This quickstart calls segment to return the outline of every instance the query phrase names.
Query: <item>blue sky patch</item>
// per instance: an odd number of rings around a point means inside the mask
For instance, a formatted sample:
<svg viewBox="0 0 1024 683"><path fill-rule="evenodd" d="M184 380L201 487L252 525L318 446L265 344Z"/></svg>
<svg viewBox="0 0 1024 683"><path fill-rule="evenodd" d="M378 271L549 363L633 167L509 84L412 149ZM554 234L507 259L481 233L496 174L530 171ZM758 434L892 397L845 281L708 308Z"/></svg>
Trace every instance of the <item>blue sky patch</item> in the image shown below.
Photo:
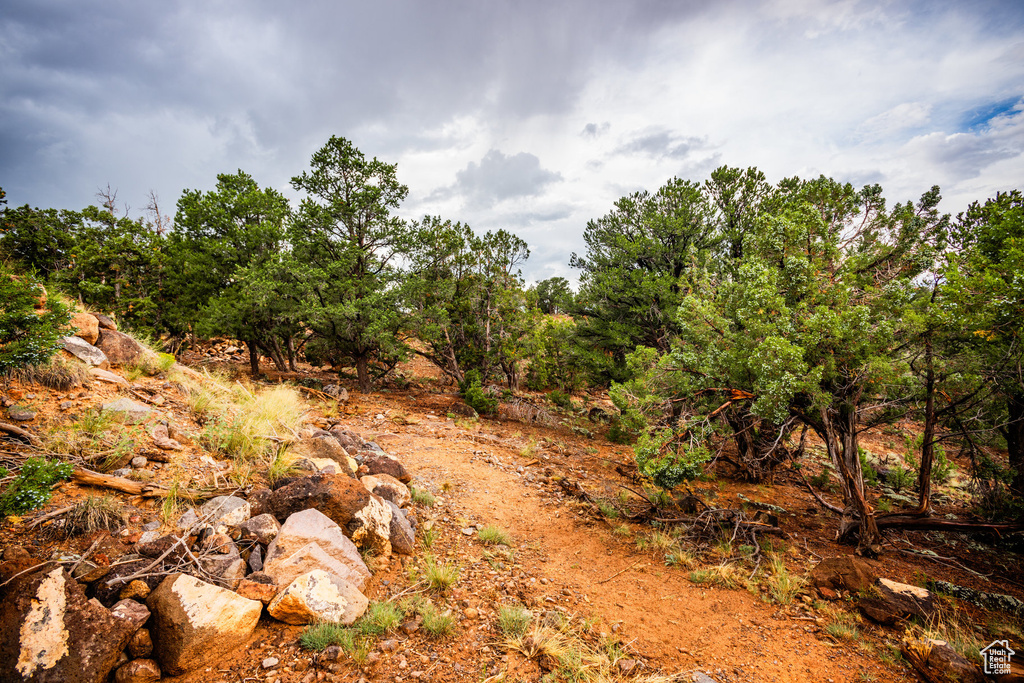
<svg viewBox="0 0 1024 683"><path fill-rule="evenodd" d="M966 112L961 124L961 131L964 132L976 131L987 126L992 120L1009 112L1021 101L1022 97L1018 96L976 107Z"/></svg>

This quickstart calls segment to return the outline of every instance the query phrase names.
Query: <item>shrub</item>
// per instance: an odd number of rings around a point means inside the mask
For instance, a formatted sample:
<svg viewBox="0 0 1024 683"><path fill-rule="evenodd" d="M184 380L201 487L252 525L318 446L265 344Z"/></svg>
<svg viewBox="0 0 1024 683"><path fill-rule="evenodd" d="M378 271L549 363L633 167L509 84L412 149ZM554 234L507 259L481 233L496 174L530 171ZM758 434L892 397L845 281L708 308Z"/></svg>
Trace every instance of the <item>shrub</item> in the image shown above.
<svg viewBox="0 0 1024 683"><path fill-rule="evenodd" d="M454 617L449 614L441 612L436 606L431 603L424 603L419 610L422 618L422 627L427 634L434 638L441 638L449 635L453 632L455 623Z"/></svg>
<svg viewBox="0 0 1024 683"><path fill-rule="evenodd" d="M899 466L896 466L888 472L886 479L891 488L898 494L904 489L912 487L915 481L914 473L910 470Z"/></svg>
<svg viewBox="0 0 1024 683"><path fill-rule="evenodd" d="M493 414L496 410L498 401L487 393L482 386L482 380L479 371L474 369L467 372L462 382L459 382L460 392L466 404L470 406L480 414Z"/></svg>
<svg viewBox="0 0 1024 683"><path fill-rule="evenodd" d="M436 503L436 499L429 491L415 487L409 486L410 492L411 500L426 507L433 507Z"/></svg>
<svg viewBox="0 0 1024 683"><path fill-rule="evenodd" d="M484 543L490 545L498 545L511 546L511 539L505 531L494 525L488 525L479 530L478 537Z"/></svg>
<svg viewBox="0 0 1024 683"><path fill-rule="evenodd" d="M392 602L371 602L364 614L355 625L360 633L366 636L378 636L393 631L398 628L404 615L402 609Z"/></svg>
<svg viewBox="0 0 1024 683"><path fill-rule="evenodd" d="M437 592L442 593L448 590L458 582L460 571L458 566L450 564L446 562L439 564L431 554L424 556L424 574L429 586Z"/></svg>
<svg viewBox="0 0 1024 683"><path fill-rule="evenodd" d="M0 514L19 514L42 507L52 498L52 486L56 483L70 478L73 468L70 463L46 460L38 457L25 460L17 477L10 483L0 499Z"/></svg>
<svg viewBox="0 0 1024 683"><path fill-rule="evenodd" d="M30 364L12 370L10 374L21 382L37 384L60 391L66 391L72 388L80 386L91 378L88 369L84 364L56 355L43 364Z"/></svg>
<svg viewBox="0 0 1024 683"><path fill-rule="evenodd" d="M70 310L55 298L46 298L44 289L35 278L29 275L16 276L0 264L0 375L28 365L46 365L59 346L59 339L69 331ZM43 314L37 316L36 309L42 301Z"/></svg>
<svg viewBox="0 0 1024 683"><path fill-rule="evenodd" d="M502 634L507 638L512 639L519 638L525 635L529 628L533 618L532 613L524 607L520 605L504 606L499 608L497 624Z"/></svg>
<svg viewBox="0 0 1024 683"><path fill-rule="evenodd" d="M548 395L549 400L556 405L562 408L568 409L572 407L572 397L567 393L558 389L553 389Z"/></svg>
<svg viewBox="0 0 1024 683"><path fill-rule="evenodd" d="M88 495L73 507L67 514L64 525L64 534L69 537L75 535L88 534L100 530L116 532L125 524L128 516L122 503L111 496L102 496Z"/></svg>

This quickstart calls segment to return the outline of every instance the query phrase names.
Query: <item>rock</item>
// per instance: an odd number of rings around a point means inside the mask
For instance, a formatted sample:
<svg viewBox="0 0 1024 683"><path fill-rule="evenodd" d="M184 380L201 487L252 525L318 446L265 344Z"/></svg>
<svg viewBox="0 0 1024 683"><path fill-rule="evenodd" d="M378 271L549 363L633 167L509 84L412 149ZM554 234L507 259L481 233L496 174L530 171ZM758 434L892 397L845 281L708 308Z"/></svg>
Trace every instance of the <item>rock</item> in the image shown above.
<svg viewBox="0 0 1024 683"><path fill-rule="evenodd" d="M17 578L7 586L6 594L0 602L0 681L31 681L41 683L104 683L116 664L131 634L129 623L114 616L97 601L87 599L81 586L60 566Z"/></svg>
<svg viewBox="0 0 1024 683"><path fill-rule="evenodd" d="M286 586L298 576L317 569L324 570L345 579L361 590L369 577L369 572L361 558L358 565L351 561L340 561L337 557L330 555L317 543L310 542L289 556L269 560L264 563L263 573L269 575L281 586Z"/></svg>
<svg viewBox="0 0 1024 683"><path fill-rule="evenodd" d="M153 651L153 642L149 630L145 628L141 628L133 634L129 640L127 646L129 654L133 659L143 659L149 657Z"/></svg>
<svg viewBox="0 0 1024 683"><path fill-rule="evenodd" d="M74 568L73 577L81 583L89 584L105 577L110 572L110 566L98 565L90 561L86 560L80 563Z"/></svg>
<svg viewBox="0 0 1024 683"><path fill-rule="evenodd" d="M274 493L271 490L266 488L252 490L247 497L251 507L251 513L253 517L259 516L265 514L272 514L268 508L268 503Z"/></svg>
<svg viewBox="0 0 1024 683"><path fill-rule="evenodd" d="M191 670L217 662L224 655L246 642L254 630L264 606L261 602L248 599L190 576L179 574L167 576L146 602L154 614L152 630L157 649L157 658L163 670L172 675L179 675Z"/></svg>
<svg viewBox="0 0 1024 683"><path fill-rule="evenodd" d="M264 659L261 663L261 667L264 669L269 669L274 667L279 664L279 659L275 657L269 657Z"/></svg>
<svg viewBox="0 0 1024 683"><path fill-rule="evenodd" d="M117 327L116 322L107 316L102 314L94 314L98 324L99 329L116 331Z"/></svg>
<svg viewBox="0 0 1024 683"><path fill-rule="evenodd" d="M96 367L94 367L89 370L90 375L101 381L124 386L128 386L129 382L119 375L118 375L107 370Z"/></svg>
<svg viewBox="0 0 1024 683"><path fill-rule="evenodd" d="M104 353L112 365L118 366L138 364L146 350L129 336L121 332L102 328L95 346Z"/></svg>
<svg viewBox="0 0 1024 683"><path fill-rule="evenodd" d="M150 587L143 580L134 579L118 593L121 600L140 600L144 601L147 598L151 591Z"/></svg>
<svg viewBox="0 0 1024 683"><path fill-rule="evenodd" d="M228 554L236 556L239 554L237 546L229 535L222 533L208 534L203 540L201 545L202 549L219 554Z"/></svg>
<svg viewBox="0 0 1024 683"><path fill-rule="evenodd" d="M347 402L349 400L349 396L347 389L336 384L329 384L324 386L323 391L327 394L341 403Z"/></svg>
<svg viewBox="0 0 1024 683"><path fill-rule="evenodd" d="M150 433L155 445L162 450L180 450L184 447L180 443L169 436L169 431L167 426L163 424L154 425Z"/></svg>
<svg viewBox="0 0 1024 683"><path fill-rule="evenodd" d="M392 456L379 452L375 452L371 455L366 455L363 459L363 464L366 468L366 473L372 475L387 474L406 484L410 482L412 478L401 463Z"/></svg>
<svg viewBox="0 0 1024 683"><path fill-rule="evenodd" d="M360 480L369 491L378 495L386 500L393 502L400 508L408 506L411 502L411 495L407 486L393 476L387 474L365 475Z"/></svg>
<svg viewBox="0 0 1024 683"><path fill-rule="evenodd" d="M629 675L636 669L638 662L634 659L619 659L616 666L623 675Z"/></svg>
<svg viewBox="0 0 1024 683"><path fill-rule="evenodd" d="M266 511L271 513L280 520L286 519L292 514L311 508L317 509L343 528L352 521L356 513L363 509L371 498L371 494L356 480L344 475L316 474L307 477L303 477L274 491L265 502Z"/></svg>
<svg viewBox="0 0 1024 683"><path fill-rule="evenodd" d="M114 604L110 611L112 615L121 622L126 624L129 632L134 633L138 631L148 620L151 615L150 611L145 604L129 599L123 599Z"/></svg>
<svg viewBox="0 0 1024 683"><path fill-rule="evenodd" d="M982 591L965 587L942 581L934 581L929 583L930 587L937 592L952 596L962 601L968 602L984 609L999 610L1013 614L1024 614L1024 603L1019 599L1009 595Z"/></svg>
<svg viewBox="0 0 1024 683"><path fill-rule="evenodd" d="M902 641L901 650L906 658L923 679L929 683L983 683L987 680L977 666L961 656L945 641L926 638L921 640L907 637Z"/></svg>
<svg viewBox="0 0 1024 683"><path fill-rule="evenodd" d="M393 501L387 500L387 504L391 508L392 516L390 524L390 539L392 550L395 554L411 556L415 554L415 533L405 516L402 510Z"/></svg>
<svg viewBox="0 0 1024 683"><path fill-rule="evenodd" d="M142 526L143 531L152 531L159 530L162 526L161 522L157 520L154 520L147 523Z"/></svg>
<svg viewBox="0 0 1024 683"><path fill-rule="evenodd" d="M112 607L120 600L120 593L126 584L114 580L135 574L152 562L151 558L141 558L133 561L126 557L121 560L126 562L110 567L107 575L93 585L91 589L95 598L105 606ZM158 576L140 577L151 589L156 588L162 578Z"/></svg>
<svg viewBox="0 0 1024 683"><path fill-rule="evenodd" d="M255 572L260 572L263 568L262 547L257 543L251 550L247 561L250 571Z"/></svg>
<svg viewBox="0 0 1024 683"><path fill-rule="evenodd" d="M475 419L479 417L477 411L467 404L460 402L456 402L448 406L447 413L459 417L463 417L471 419Z"/></svg>
<svg viewBox="0 0 1024 683"><path fill-rule="evenodd" d="M62 337L58 342L65 351L75 358L91 366L106 369L109 365L109 359L102 350L80 338L76 336Z"/></svg>
<svg viewBox="0 0 1024 683"><path fill-rule="evenodd" d="M869 595L860 599L858 606L865 615L882 624L893 625L911 617L917 617L922 620L927 620L936 610L934 595L926 589L885 579L880 577L871 589Z"/></svg>
<svg viewBox="0 0 1024 683"><path fill-rule="evenodd" d="M251 512L251 506L246 500L233 496L216 496L205 503L198 509L197 514L200 519L205 519L204 523L215 529L219 533L223 533L230 526L237 526L250 518Z"/></svg>
<svg viewBox="0 0 1024 683"><path fill-rule="evenodd" d="M77 330L75 335L87 343L93 345L98 341L99 335L99 323L96 317L83 311L76 309L74 314L69 323L70 326Z"/></svg>
<svg viewBox="0 0 1024 683"><path fill-rule="evenodd" d="M281 525L273 515L265 513L251 518L239 524L238 526L242 533L241 538L255 540L262 544L267 545L271 543L276 537L281 529Z"/></svg>
<svg viewBox="0 0 1024 683"><path fill-rule="evenodd" d="M237 549L232 542L230 554L219 554L207 555L199 559L200 566L211 576L215 585L230 590L235 590L241 581L246 575L246 561L239 556Z"/></svg>
<svg viewBox="0 0 1024 683"><path fill-rule="evenodd" d="M857 593L866 590L871 587L876 578L874 570L866 560L853 556L843 556L839 557L826 558L813 569L810 577L813 585L818 588L827 588L834 591L845 590Z"/></svg>
<svg viewBox="0 0 1024 683"><path fill-rule="evenodd" d="M158 664L155 660L149 659L135 659L118 668L114 677L114 683L155 683L161 680L161 672Z"/></svg>
<svg viewBox="0 0 1024 683"><path fill-rule="evenodd" d="M30 421L36 418L37 411L25 406L17 405L12 405L7 410L8 416L11 420L18 421Z"/></svg>
<svg viewBox="0 0 1024 683"><path fill-rule="evenodd" d="M351 539L358 547L370 549L376 556L384 558L391 555L392 549L390 540L392 513L388 503L378 496L372 494L365 507L357 512L347 526Z"/></svg>
<svg viewBox="0 0 1024 683"><path fill-rule="evenodd" d="M101 405L102 412L107 412L111 413L113 418L121 422L128 424L138 424L144 422L153 411L146 405L127 398L121 398Z"/></svg>
<svg viewBox="0 0 1024 683"><path fill-rule="evenodd" d="M143 456L136 456L131 459L130 463L131 467L140 469L146 467L148 460Z"/></svg>
<svg viewBox="0 0 1024 683"><path fill-rule="evenodd" d="M278 592L279 587L273 578L261 572L255 572L240 581L236 591L240 596L253 600L258 600L264 604L269 604Z"/></svg>
<svg viewBox="0 0 1024 683"><path fill-rule="evenodd" d="M172 534L159 535L159 531L148 531L141 535L134 548L137 554L150 558L158 558L169 549L174 548L167 557L170 561L178 561L185 557L186 553L184 543L179 544L179 537Z"/></svg>
<svg viewBox="0 0 1024 683"><path fill-rule="evenodd" d="M329 432L324 432L325 436L317 436L304 438L293 444L288 452L294 455L314 462L325 460L330 460L338 464L340 468L340 473L353 474L357 467L346 451Z"/></svg>
<svg viewBox="0 0 1024 683"><path fill-rule="evenodd" d="M351 454L356 452L362 448L365 442L359 435L351 431L338 426L331 429L330 432L343 448Z"/></svg>
<svg viewBox="0 0 1024 683"><path fill-rule="evenodd" d="M356 587L341 577L329 574L322 570L315 570L298 577L274 598L268 607L268 613L274 618L289 624L305 624L323 621L350 625L365 612L369 600Z"/></svg>

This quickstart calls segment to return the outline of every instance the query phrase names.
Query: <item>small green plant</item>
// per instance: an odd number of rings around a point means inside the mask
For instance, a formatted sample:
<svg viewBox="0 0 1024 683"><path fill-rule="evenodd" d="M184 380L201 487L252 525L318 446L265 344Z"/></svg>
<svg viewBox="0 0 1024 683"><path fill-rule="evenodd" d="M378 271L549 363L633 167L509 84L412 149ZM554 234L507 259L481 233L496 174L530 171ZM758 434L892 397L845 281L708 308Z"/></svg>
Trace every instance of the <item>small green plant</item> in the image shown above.
<svg viewBox="0 0 1024 683"><path fill-rule="evenodd" d="M355 623L355 627L363 636L379 636L393 631L398 628L404 616L403 610L393 602L386 601L382 602L371 602L363 616Z"/></svg>
<svg viewBox="0 0 1024 683"><path fill-rule="evenodd" d="M100 530L115 532L121 529L127 520L128 516L122 503L111 496L102 496L88 495L77 503L66 515L64 523L64 534L68 537L76 535L88 534Z"/></svg>
<svg viewBox="0 0 1024 683"><path fill-rule="evenodd" d="M423 574L430 588L440 593L444 593L452 587L458 582L460 571L458 566L445 562L438 563L432 555L424 555L423 560Z"/></svg>
<svg viewBox="0 0 1024 683"><path fill-rule="evenodd" d="M269 483L273 485L278 481L290 477L295 476L300 472L296 464L296 458L288 453L287 445L284 444L278 447L273 458L268 465L266 476Z"/></svg>
<svg viewBox="0 0 1024 683"><path fill-rule="evenodd" d="M409 488L412 501L426 507L433 507L436 503L436 498L428 490L410 486Z"/></svg>
<svg viewBox="0 0 1024 683"><path fill-rule="evenodd" d="M165 522L169 522L177 516L179 508L179 494L181 487L180 481L176 475L168 488L167 494L162 504L161 509L162 518Z"/></svg>
<svg viewBox="0 0 1024 683"><path fill-rule="evenodd" d="M451 614L443 613L432 603L427 602L421 606L419 613L422 618L421 626L426 633L431 637L439 639L450 635L454 632L455 620Z"/></svg>
<svg viewBox="0 0 1024 683"><path fill-rule="evenodd" d="M809 482L815 487L822 490L832 490L834 484L831 476L832 468L826 464L819 473L810 477Z"/></svg>
<svg viewBox="0 0 1024 683"><path fill-rule="evenodd" d="M824 630L827 635L838 641L855 641L860 637L859 622L859 616L847 612L838 610L833 612L831 621L826 625Z"/></svg>
<svg viewBox="0 0 1024 683"><path fill-rule="evenodd" d="M889 485L897 495L905 489L908 489L913 486L915 479L914 475L911 470L898 466L889 470L886 478Z"/></svg>
<svg viewBox="0 0 1024 683"><path fill-rule="evenodd" d="M612 533L619 536L630 536L632 532L631 528L625 524L618 524L612 526Z"/></svg>
<svg viewBox="0 0 1024 683"><path fill-rule="evenodd" d="M48 460L38 457L32 457L24 462L16 478L9 483L5 491L0 497L0 514L19 514L43 507L52 498L52 486L60 481L69 479L74 467L69 463Z"/></svg>
<svg viewBox="0 0 1024 683"><path fill-rule="evenodd" d="M892 500L888 498L882 498L877 501L877 508L879 512L884 513L888 513L892 511Z"/></svg>
<svg viewBox="0 0 1024 683"><path fill-rule="evenodd" d="M669 550L665 555L665 562L666 566L689 569L695 566L697 562L696 556L690 551L684 549L677 545L677 546Z"/></svg>
<svg viewBox="0 0 1024 683"><path fill-rule="evenodd" d="M597 506L603 516L609 519L617 519L620 513L617 507L611 502L602 500L597 502Z"/></svg>
<svg viewBox="0 0 1024 683"><path fill-rule="evenodd" d="M496 545L511 546L511 539L505 531L494 525L487 525L478 531L479 540L488 545Z"/></svg>
<svg viewBox="0 0 1024 683"><path fill-rule="evenodd" d="M555 389L548 393L548 399L557 406L566 409L570 409L572 406L572 397L567 393L559 389Z"/></svg>
<svg viewBox="0 0 1024 683"><path fill-rule="evenodd" d="M301 646L308 650L321 651L332 645L341 645L343 640L351 644L352 636L350 630L336 623L322 622L309 625L301 633L299 639Z"/></svg>
<svg viewBox="0 0 1024 683"><path fill-rule="evenodd" d="M867 485L873 487L878 485L879 481L879 476L877 470L870 464L868 457L868 453L864 448L859 448L859 457L864 480Z"/></svg>
<svg viewBox="0 0 1024 683"><path fill-rule="evenodd" d="M507 638L520 638L526 634L532 622L533 616L531 612L521 605L501 606L498 611L498 627L501 633Z"/></svg>
<svg viewBox="0 0 1024 683"><path fill-rule="evenodd" d="M739 568L732 564L725 563L708 568L690 571L689 580L697 584L718 586L730 589L742 588L746 583Z"/></svg>
<svg viewBox="0 0 1024 683"><path fill-rule="evenodd" d="M428 549L432 547L437 538L437 533L435 528L431 526L430 528L424 528L421 537L421 544Z"/></svg>
<svg viewBox="0 0 1024 683"><path fill-rule="evenodd" d="M772 600L780 604L786 605L791 604L799 593L807 585L807 581L804 577L795 576L789 572L783 560L779 556L771 557L769 565L771 573L767 580L768 593Z"/></svg>
<svg viewBox="0 0 1024 683"><path fill-rule="evenodd" d="M932 469L932 480L939 484L944 484L948 482L957 469L955 464L946 457L945 449L940 446L936 445L934 451L934 457Z"/></svg>
<svg viewBox="0 0 1024 683"><path fill-rule="evenodd" d="M475 369L467 372L462 382L459 383L460 391L466 404L470 406L480 414L490 414L494 413L497 407L498 401L484 390L482 386L482 379L479 372Z"/></svg>
<svg viewBox="0 0 1024 683"><path fill-rule="evenodd" d="M82 363L64 358L60 355L54 355L47 363L26 365L11 371L11 376L24 383L37 384L60 391L67 391L72 388L81 386L91 378L88 368Z"/></svg>

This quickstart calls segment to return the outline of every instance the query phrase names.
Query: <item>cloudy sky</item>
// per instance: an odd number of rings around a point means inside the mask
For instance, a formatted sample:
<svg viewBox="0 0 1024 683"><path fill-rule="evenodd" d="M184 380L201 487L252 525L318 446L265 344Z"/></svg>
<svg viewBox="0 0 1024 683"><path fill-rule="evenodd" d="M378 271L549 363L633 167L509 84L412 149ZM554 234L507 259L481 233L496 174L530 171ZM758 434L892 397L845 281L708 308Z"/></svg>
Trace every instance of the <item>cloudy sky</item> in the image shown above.
<svg viewBox="0 0 1024 683"><path fill-rule="evenodd" d="M95 202L98 187L112 186L131 215L140 215L152 189L170 211L183 189L212 189L218 173L241 170L295 198L289 183L332 134L349 137L365 154L398 164L399 177L411 190L401 214L411 218L429 214L466 221L479 231L506 228L528 240L533 253L523 273L532 281L556 275L576 278L567 265L570 252L581 251L585 223L608 212L616 198L639 189L655 190L672 176L702 180L717 165L758 166L771 178L825 174L859 185L880 182L892 202L916 198L935 183L943 189L945 211L959 212L971 201L1024 185L1024 2L871 2L812 0L686 2L666 0L408 0L273 2L266 0L213 0L149 3L136 0L4 0L0 5L0 182L11 204L78 209Z"/></svg>

